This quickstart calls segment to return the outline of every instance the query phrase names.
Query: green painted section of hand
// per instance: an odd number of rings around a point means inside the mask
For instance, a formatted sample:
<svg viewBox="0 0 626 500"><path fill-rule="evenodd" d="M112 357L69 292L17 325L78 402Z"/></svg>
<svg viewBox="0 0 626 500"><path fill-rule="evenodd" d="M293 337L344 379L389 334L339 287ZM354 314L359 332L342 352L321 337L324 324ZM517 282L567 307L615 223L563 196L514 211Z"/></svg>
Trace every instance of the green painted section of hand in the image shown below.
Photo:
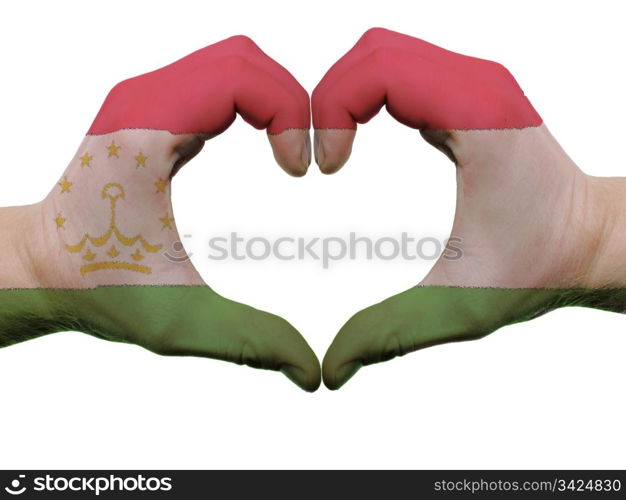
<svg viewBox="0 0 626 500"><path fill-rule="evenodd" d="M417 286L356 313L342 328L327 351L323 364L323 376L325 385L331 389L337 389L347 382L362 366L384 361L424 348L444 343L479 339L507 325L530 320L557 308L571 306L591 307L614 312L623 312L626 308L626 289L518 289L424 286Z"/></svg>
<svg viewBox="0 0 626 500"><path fill-rule="evenodd" d="M280 371L305 391L315 391L320 383L320 367L317 357L296 329L282 318L221 297L207 286L110 286L82 290L36 289L0 290L0 348L47 334L65 331L80 331L106 340L137 344L158 354L199 356L223 360L259 368Z"/></svg>

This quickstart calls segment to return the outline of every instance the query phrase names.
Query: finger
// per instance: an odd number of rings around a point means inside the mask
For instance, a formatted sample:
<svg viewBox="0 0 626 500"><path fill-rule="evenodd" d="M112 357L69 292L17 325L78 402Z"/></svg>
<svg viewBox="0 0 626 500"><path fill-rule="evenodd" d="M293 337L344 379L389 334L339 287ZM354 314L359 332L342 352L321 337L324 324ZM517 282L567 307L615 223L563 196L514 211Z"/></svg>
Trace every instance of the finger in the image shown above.
<svg viewBox="0 0 626 500"><path fill-rule="evenodd" d="M366 123L385 105L391 115L405 125L419 129L463 129L521 128L541 125L541 119L532 106L511 74L500 64L451 52L421 40L380 28L375 28L366 32L352 49L331 68L313 92L312 99L313 124L316 131L332 129L356 130L357 123ZM349 145L346 141L344 148L332 156L324 155L320 166L323 171L334 171L349 158ZM317 148L326 149L325 134L318 134L320 138L316 143Z"/></svg>
<svg viewBox="0 0 626 500"><path fill-rule="evenodd" d="M337 389L344 384L363 366L391 359L422 348L449 342L478 339L507 324L531 319L554 308L573 303L577 300L575 294L558 290L527 289L467 288L428 286L418 286L359 312L342 327L325 355L322 371L325 385L330 389Z"/></svg>
<svg viewBox="0 0 626 500"><path fill-rule="evenodd" d="M213 137L227 129L239 113L247 122L260 129L267 129L276 158L284 169L294 175L302 175L308 165L310 111L308 94L289 72L262 52L252 40L243 36L235 36L195 52L161 69L123 81L111 90L88 133L95 135L104 134L127 128L165 130L175 134L194 134ZM293 129L299 133L285 133ZM273 136L284 136L277 139Z"/></svg>
<svg viewBox="0 0 626 500"><path fill-rule="evenodd" d="M319 386L321 379L320 363L314 353L297 330L282 318L221 297L206 286L114 286L80 290L47 290L48 309L53 312L55 331L78 330L108 340L134 343L161 355L189 355L223 360L258 368L280 371L305 391L315 391Z"/></svg>
<svg viewBox="0 0 626 500"><path fill-rule="evenodd" d="M320 129L314 131L315 155L316 161L321 171L325 174L331 174L337 172L347 161L351 153L354 140L356 134L356 130L346 129Z"/></svg>
<svg viewBox="0 0 626 500"><path fill-rule="evenodd" d="M267 129L268 137L276 160L287 173L296 176L305 175L311 160L311 147L309 131L310 125L310 100L307 92L288 71L268 56L248 37L236 37L235 43L239 45L238 52L244 54L238 69L237 84L235 88L235 103L238 113L249 123L258 129Z"/></svg>
<svg viewBox="0 0 626 500"><path fill-rule="evenodd" d="M306 173L311 162L311 152L310 135L308 129L289 129L277 134L268 134L268 138L271 145L276 162L289 174L296 177L304 176Z"/></svg>

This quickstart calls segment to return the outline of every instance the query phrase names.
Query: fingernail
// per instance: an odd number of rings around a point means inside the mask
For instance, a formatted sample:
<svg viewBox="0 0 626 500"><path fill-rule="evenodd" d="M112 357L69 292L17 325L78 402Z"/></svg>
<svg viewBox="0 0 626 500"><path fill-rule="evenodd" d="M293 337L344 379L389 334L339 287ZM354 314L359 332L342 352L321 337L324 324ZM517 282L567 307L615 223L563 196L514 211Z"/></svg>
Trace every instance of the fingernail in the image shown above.
<svg viewBox="0 0 626 500"><path fill-rule="evenodd" d="M363 365L361 361L353 361L344 364L338 368L336 372L333 380L324 380L325 384L329 389L334 390L338 389L344 385Z"/></svg>
<svg viewBox="0 0 626 500"><path fill-rule="evenodd" d="M317 131L315 131L314 135L315 149L314 147L315 159L317 165L321 167L325 158L325 154L323 149L323 145L320 137Z"/></svg>
<svg viewBox="0 0 626 500"><path fill-rule="evenodd" d="M311 161L311 144L310 137L308 133L304 139L301 154L302 163L307 170L310 165Z"/></svg>
<svg viewBox="0 0 626 500"><path fill-rule="evenodd" d="M314 392L319 386L319 382L315 383L314 381L311 381L304 370L298 367L291 365L284 365L280 370L287 378L297 385L302 389L308 392Z"/></svg>

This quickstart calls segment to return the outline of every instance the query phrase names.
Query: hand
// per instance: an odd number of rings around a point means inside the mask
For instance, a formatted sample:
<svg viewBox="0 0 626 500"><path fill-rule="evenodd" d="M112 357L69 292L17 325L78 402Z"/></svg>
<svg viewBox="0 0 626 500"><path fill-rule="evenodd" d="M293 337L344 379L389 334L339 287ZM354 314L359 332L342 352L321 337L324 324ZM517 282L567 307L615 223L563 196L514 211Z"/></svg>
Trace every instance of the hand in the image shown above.
<svg viewBox="0 0 626 500"><path fill-rule="evenodd" d="M530 319L557 307L577 304L623 312L626 307L626 269L623 265L626 246L626 232L620 230L626 219L626 179L599 179L584 174L558 145L512 76L501 64L457 54L408 36L381 29L366 32L357 44L328 71L313 93L312 100L316 159L323 173L335 173L348 160L358 123L368 122L384 104L391 115L405 125L418 129L424 139L447 155L457 166L457 206L452 232L463 258L451 259L444 253L420 285L358 313L345 324L328 350L323 363L324 382L330 389L340 388L360 367L440 343L480 338L509 323Z"/></svg>
<svg viewBox="0 0 626 500"><path fill-rule="evenodd" d="M298 332L281 318L223 298L207 287L185 254L176 228L171 203L171 180L178 170L202 149L204 141L226 130L238 114L258 129L267 129L276 160L290 175L303 176L310 162L309 116L309 95L286 70L262 52L249 38L237 36L205 48L159 70L121 82L112 89L73 159L47 198L36 205L0 210L0 217L5 233L3 255L7 256L0 265L0 288L21 290L4 291L0 306L0 347L55 331L78 330L109 340L135 343L160 354L206 356L281 371L302 388L313 392L320 384L319 360Z"/></svg>

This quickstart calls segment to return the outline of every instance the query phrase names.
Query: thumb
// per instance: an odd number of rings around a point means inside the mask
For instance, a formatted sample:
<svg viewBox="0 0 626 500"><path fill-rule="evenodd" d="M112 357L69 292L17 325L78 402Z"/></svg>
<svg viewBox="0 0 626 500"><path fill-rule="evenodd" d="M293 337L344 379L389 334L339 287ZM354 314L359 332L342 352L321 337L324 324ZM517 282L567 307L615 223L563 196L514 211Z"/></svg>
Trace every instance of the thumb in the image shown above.
<svg viewBox="0 0 626 500"><path fill-rule="evenodd" d="M178 355L193 355L219 359L258 368L280 371L298 386L307 391L313 392L319 387L321 380L320 363L313 351L299 332L286 320L278 316L222 297L212 292L209 298L206 287L201 291L193 290L186 309L180 316L180 326L175 328L176 333L167 339L161 354Z"/></svg>
<svg viewBox="0 0 626 500"><path fill-rule="evenodd" d="M575 301L575 292L552 289L524 289L472 288L429 286L417 286L361 311L352 317L341 329L326 353L323 363L323 377L325 385L330 389L339 389L363 366L391 359L422 348L455 341L473 340L483 337L505 325L530 319L563 305L569 305Z"/></svg>

